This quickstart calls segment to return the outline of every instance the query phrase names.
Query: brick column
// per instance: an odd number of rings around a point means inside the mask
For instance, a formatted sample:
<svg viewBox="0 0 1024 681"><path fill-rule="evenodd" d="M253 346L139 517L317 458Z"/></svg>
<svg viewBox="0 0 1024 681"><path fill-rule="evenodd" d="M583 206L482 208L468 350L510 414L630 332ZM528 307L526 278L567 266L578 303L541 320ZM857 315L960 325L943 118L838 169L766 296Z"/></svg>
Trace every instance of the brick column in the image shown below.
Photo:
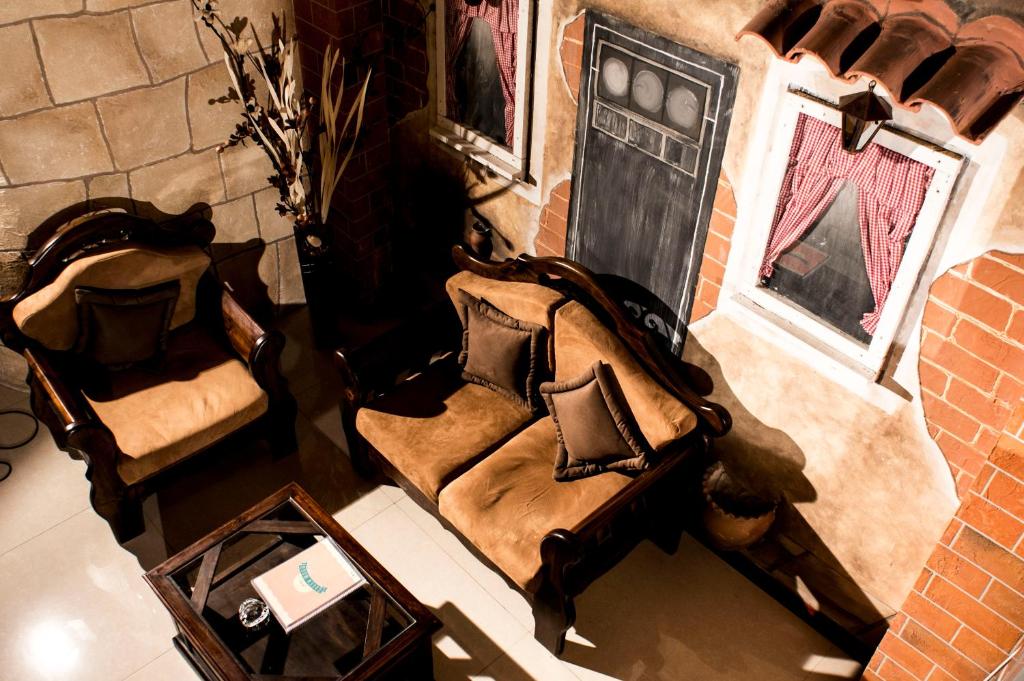
<svg viewBox="0 0 1024 681"><path fill-rule="evenodd" d="M341 267L363 298L370 298L389 269L391 202L390 163L390 133L388 113L388 78L384 59L385 49L383 0L295 0L298 38L300 42L305 87L318 96L321 88L321 71L324 50L332 43L339 48L346 63L342 116L346 113L369 69L373 69L373 79L369 88L364 113L364 122L357 148L335 194L328 222L334 238L335 253Z"/></svg>

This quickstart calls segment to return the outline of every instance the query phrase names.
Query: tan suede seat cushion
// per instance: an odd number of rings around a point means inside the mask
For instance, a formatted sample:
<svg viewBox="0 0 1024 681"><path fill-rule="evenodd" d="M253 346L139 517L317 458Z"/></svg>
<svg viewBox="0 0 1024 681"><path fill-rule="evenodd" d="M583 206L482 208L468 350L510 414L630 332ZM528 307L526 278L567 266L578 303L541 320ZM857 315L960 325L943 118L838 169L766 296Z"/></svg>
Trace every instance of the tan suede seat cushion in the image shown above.
<svg viewBox="0 0 1024 681"><path fill-rule="evenodd" d="M119 474L127 484L138 482L203 449L251 422L267 411L268 397L251 376L247 366L222 347L200 327L191 324L170 335L164 366L159 372L138 368L108 373L110 386L85 388L86 398L99 418L113 434L118 446L124 455L118 463Z"/></svg>
<svg viewBox="0 0 1024 681"><path fill-rule="evenodd" d="M492 454L443 489L439 498L439 512L512 580L527 591L532 592L537 588L541 575L540 542L553 529L572 529L630 482L631 478L614 471L573 481L555 481L551 474L557 443L554 423L548 416L532 424Z"/></svg>
<svg viewBox="0 0 1024 681"><path fill-rule="evenodd" d="M140 289L176 280L180 281L180 291L170 325L171 329L179 328L193 319L195 315L197 283L210 264L210 257L196 246L160 249L131 247L83 257L72 262L63 269L55 280L19 302L13 309L12 316L22 333L52 350L62 351L73 349L79 334L75 292L77 286L104 289Z"/></svg>
<svg viewBox="0 0 1024 681"><path fill-rule="evenodd" d="M461 380L455 367L445 361L402 383L393 391L359 410L356 419L356 428L366 440L429 499L435 502L443 487L501 444L531 418L530 412L487 388Z"/></svg>
<svg viewBox="0 0 1024 681"><path fill-rule="evenodd" d="M555 314L554 346L555 358L555 380L561 382L574 379L584 373L596 362L601 361L611 365L628 404L644 437L656 451L691 432L697 425L697 419L693 412L651 378L620 339L579 302L571 301L557 310Z"/></svg>
<svg viewBox="0 0 1024 681"><path fill-rule="evenodd" d="M447 280L446 289L455 307L459 306L459 290L463 290L475 298L484 300L505 314L516 319L542 326L547 330L549 361L553 358L553 348L551 338L555 311L567 301L562 294L548 287L532 283L503 281L487 278L468 271L461 271Z"/></svg>

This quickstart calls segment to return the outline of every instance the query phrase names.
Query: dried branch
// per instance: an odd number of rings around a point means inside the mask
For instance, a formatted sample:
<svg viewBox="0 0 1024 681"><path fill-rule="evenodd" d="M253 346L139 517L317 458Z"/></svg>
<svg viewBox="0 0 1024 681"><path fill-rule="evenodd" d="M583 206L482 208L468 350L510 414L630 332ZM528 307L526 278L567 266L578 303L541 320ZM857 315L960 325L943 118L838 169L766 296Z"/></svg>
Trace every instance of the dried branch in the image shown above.
<svg viewBox="0 0 1024 681"><path fill-rule="evenodd" d="M246 18L237 17L227 24L220 15L217 0L191 0L199 21L216 34L224 53L224 60L232 85L227 96L215 101L240 101L242 121L219 150L251 140L265 151L276 172L268 181L280 191L281 201L277 206L279 212L292 218L301 230L326 222L331 199L352 157L363 120L363 112L370 75L366 79L341 128L337 129L343 86L333 93L330 83L340 56L338 50L329 45L325 54L320 125L314 131L316 98L306 90L300 91L294 76L295 64L295 41L287 39L276 17L274 34L265 48L255 29ZM308 144L315 134L318 140L320 151L320 178L316 183L307 162L310 152ZM257 90L257 80L267 86L266 102L261 102ZM350 145L342 158L341 149L347 140ZM308 182L319 191L307 188Z"/></svg>

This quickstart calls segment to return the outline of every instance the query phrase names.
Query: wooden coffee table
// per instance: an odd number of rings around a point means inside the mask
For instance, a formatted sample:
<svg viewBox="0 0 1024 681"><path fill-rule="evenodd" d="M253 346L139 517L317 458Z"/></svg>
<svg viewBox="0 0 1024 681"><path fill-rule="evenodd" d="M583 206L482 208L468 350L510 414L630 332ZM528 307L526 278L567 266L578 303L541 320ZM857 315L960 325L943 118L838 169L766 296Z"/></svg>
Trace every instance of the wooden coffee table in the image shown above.
<svg viewBox="0 0 1024 681"><path fill-rule="evenodd" d="M173 642L201 675L210 681L264 681L294 679L313 681L397 680L432 680L431 635L441 627L440 622L399 583L297 484L291 484L144 575L172 616L179 633ZM365 576L368 584L286 635L271 614L270 621L255 631L247 631L238 620L238 605L247 598L258 596L249 581L315 543L322 536L334 541Z"/></svg>

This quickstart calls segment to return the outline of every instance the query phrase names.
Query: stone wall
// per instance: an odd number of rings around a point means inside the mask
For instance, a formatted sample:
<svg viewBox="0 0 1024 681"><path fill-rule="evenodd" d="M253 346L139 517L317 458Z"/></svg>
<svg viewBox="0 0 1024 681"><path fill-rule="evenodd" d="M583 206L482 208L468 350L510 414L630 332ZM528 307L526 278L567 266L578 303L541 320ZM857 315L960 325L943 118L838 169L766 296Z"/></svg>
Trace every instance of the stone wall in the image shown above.
<svg viewBox="0 0 1024 681"><path fill-rule="evenodd" d="M206 204L217 231L212 251L219 276L248 304L269 313L272 305L300 304L304 297L291 223L276 213L277 191L266 184L272 168L261 150L253 146L229 148L220 154L216 147L227 138L240 118L237 103L215 101L228 92L229 80L218 43L206 27L194 21L190 0L22 0L0 3L0 61L4 66L4 82L0 92L0 296L19 282L22 261L40 244L29 236L44 219L71 205L127 205L154 216L183 213L198 204ZM248 16L262 37L270 36L271 14L292 15L292 0L221 0L224 16Z"/></svg>

